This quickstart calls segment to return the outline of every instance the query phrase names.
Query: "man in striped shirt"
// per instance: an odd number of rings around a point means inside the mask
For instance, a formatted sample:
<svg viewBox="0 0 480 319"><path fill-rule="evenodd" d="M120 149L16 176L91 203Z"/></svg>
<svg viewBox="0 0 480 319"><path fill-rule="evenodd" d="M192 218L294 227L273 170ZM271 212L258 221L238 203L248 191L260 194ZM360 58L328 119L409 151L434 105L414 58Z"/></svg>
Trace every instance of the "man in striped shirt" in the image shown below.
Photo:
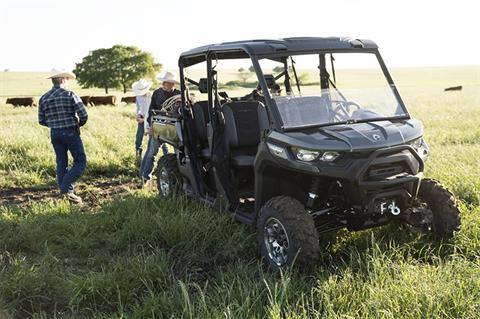
<svg viewBox="0 0 480 319"><path fill-rule="evenodd" d="M73 203L82 204L82 198L74 194L74 183L81 175L86 167L86 156L80 134L79 128L87 122L88 116L84 105L81 100L74 92L67 90L69 79L75 79L75 74L68 72L61 72L50 77L52 81L53 85L52 89L43 95L40 99L38 113L38 120L40 125L46 126L51 129L51 140L56 156L56 174L57 180L60 190L60 194ZM73 155L73 165L68 169L68 150Z"/></svg>

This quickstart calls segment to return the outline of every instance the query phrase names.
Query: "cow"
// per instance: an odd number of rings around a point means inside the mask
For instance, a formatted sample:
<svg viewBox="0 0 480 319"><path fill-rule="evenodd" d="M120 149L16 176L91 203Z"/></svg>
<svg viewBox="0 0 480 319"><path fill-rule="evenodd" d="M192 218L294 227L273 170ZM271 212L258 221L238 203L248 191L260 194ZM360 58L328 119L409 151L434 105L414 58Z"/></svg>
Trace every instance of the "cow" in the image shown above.
<svg viewBox="0 0 480 319"><path fill-rule="evenodd" d="M93 105L110 105L115 106L116 104L116 96L92 96L90 99L90 104Z"/></svg>
<svg viewBox="0 0 480 319"><path fill-rule="evenodd" d="M453 87L449 87L444 89L444 91L461 91L463 87L464 86L455 86Z"/></svg>
<svg viewBox="0 0 480 319"><path fill-rule="evenodd" d="M123 97L121 98L121 102L124 102L128 104L131 103L135 103L136 101L136 97L134 96L126 96L128 97Z"/></svg>
<svg viewBox="0 0 480 319"><path fill-rule="evenodd" d="M21 98L8 98L6 102L6 104L11 104L14 106L28 106L35 107L37 106L37 102L35 98L33 97L25 97Z"/></svg>
<svg viewBox="0 0 480 319"><path fill-rule="evenodd" d="M82 96L80 97L84 105L86 106L90 104L91 96Z"/></svg>

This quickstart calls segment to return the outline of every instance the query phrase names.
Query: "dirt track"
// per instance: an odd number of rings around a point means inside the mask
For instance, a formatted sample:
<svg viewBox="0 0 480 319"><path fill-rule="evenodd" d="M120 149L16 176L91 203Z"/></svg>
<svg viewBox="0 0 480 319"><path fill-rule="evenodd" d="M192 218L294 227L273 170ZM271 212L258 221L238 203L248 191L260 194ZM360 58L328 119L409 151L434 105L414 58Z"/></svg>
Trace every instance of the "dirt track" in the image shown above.
<svg viewBox="0 0 480 319"><path fill-rule="evenodd" d="M82 178L82 182L78 184L75 189L76 193L82 197L85 205L93 209L108 201L110 201L114 198L125 197L130 191L139 187L139 181L135 179L124 181L126 180L102 177L96 178ZM16 188L18 187L0 189L0 205L10 206L11 205L24 206L36 201L57 200L61 198L57 187L34 187Z"/></svg>

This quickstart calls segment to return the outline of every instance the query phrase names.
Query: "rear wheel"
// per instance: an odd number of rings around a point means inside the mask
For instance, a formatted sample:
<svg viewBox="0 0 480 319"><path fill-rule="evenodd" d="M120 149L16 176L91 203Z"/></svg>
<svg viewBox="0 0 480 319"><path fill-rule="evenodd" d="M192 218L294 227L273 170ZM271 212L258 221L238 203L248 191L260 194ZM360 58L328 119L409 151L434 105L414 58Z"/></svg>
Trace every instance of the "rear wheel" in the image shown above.
<svg viewBox="0 0 480 319"><path fill-rule="evenodd" d="M320 253L319 238L312 218L306 211L303 205L298 201L290 197L284 196L279 196L271 199L265 203L260 212L257 224L257 237L260 253L270 268L276 271L286 268L295 264L302 268L309 268L313 266L318 262Z"/></svg>
<svg viewBox="0 0 480 319"><path fill-rule="evenodd" d="M460 212L452 193L449 191L436 180L428 179L422 179L418 195L410 214L408 222L415 227L420 228L427 234L431 234L437 239L450 239L455 234L453 233L460 230Z"/></svg>
<svg viewBox="0 0 480 319"><path fill-rule="evenodd" d="M181 177L178 168L176 156L175 154L166 154L159 159L157 166L157 187L159 194L163 196L167 196L178 192L181 188Z"/></svg>

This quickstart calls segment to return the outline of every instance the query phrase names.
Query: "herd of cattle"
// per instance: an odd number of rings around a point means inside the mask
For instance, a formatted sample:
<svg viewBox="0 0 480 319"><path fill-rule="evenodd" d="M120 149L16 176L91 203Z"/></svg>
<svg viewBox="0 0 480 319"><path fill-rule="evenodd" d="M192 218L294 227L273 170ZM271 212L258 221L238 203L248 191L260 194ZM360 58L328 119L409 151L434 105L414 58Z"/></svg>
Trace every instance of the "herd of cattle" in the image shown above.
<svg viewBox="0 0 480 319"><path fill-rule="evenodd" d="M110 105L114 106L117 105L117 97L112 95L108 96L82 96L80 97L82 101L85 105L93 106L100 105ZM38 104L36 97L18 97L16 98L8 98L5 104L10 104L14 106L25 106L36 107ZM136 99L135 96L121 97L121 102L130 103L135 103Z"/></svg>

